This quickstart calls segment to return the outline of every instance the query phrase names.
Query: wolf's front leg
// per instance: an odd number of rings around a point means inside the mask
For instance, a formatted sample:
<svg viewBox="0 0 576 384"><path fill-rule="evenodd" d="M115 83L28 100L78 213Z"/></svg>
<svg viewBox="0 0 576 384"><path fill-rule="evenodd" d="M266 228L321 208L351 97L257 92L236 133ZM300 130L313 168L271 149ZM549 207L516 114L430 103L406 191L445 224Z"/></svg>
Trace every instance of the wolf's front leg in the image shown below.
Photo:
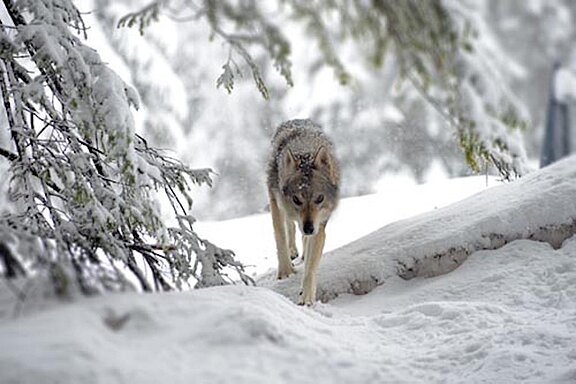
<svg viewBox="0 0 576 384"><path fill-rule="evenodd" d="M288 249L291 261L292 260L294 260L298 258L298 251L296 246L295 235L295 225L293 221L289 220L286 223L287 227L288 245Z"/></svg>
<svg viewBox="0 0 576 384"><path fill-rule="evenodd" d="M278 262L278 268L277 279L284 279L290 276L295 271L292 265L288 249L287 231L286 224L286 218L284 212L280 209L276 200L272 193L270 193L270 208L272 217L274 233L276 243Z"/></svg>
<svg viewBox="0 0 576 384"><path fill-rule="evenodd" d="M299 305L312 305L316 299L316 273L321 258L325 240L325 225L321 225L316 235L309 236L309 237L305 243L304 257L305 261L305 269L302 286L302 292L299 299Z"/></svg>

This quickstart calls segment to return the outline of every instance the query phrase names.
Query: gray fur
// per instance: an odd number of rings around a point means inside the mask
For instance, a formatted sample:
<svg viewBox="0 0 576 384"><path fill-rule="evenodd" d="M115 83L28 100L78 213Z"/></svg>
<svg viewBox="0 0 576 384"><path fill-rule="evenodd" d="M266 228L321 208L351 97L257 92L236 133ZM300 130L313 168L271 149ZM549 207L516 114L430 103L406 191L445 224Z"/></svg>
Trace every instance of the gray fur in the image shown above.
<svg viewBox="0 0 576 384"><path fill-rule="evenodd" d="M304 175L308 176L315 171L312 163L313 157L321 147L325 147L331 154L334 150L333 145L320 126L309 119L294 119L282 123L277 129L272 140L272 152L268 163L267 178L267 185L269 190L280 194L283 188L280 184L280 165L283 158L288 150L292 153L299 163ZM336 181L340 179L340 172L338 164L334 161ZM339 187L338 183L334 183L334 197L338 197L339 191Z"/></svg>
<svg viewBox="0 0 576 384"><path fill-rule="evenodd" d="M287 278L295 272L291 260L298 256L295 241L295 222L302 232L303 256L305 263L300 304L312 305L316 296L316 272L323 250L326 235L325 228L332 213L338 204L340 175L339 167L332 144L319 125L307 119L287 121L279 126L272 140L272 151L267 170L267 183L278 258L278 279Z"/></svg>

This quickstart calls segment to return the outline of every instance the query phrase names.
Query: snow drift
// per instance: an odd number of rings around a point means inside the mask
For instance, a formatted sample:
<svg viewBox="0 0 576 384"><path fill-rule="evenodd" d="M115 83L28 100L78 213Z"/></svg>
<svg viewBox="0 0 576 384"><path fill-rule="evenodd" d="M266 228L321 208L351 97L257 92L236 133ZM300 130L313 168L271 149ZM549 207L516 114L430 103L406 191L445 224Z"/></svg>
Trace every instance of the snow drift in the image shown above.
<svg viewBox="0 0 576 384"><path fill-rule="evenodd" d="M364 296L343 295L329 304L318 304L312 308L296 306L283 296L263 288L231 286L180 293L111 295L82 301L0 323L0 382L25 384L46 383L175 383L287 383L495 383L573 383L576 377L576 236L557 250L545 243L527 240L515 241L498 250L475 252L461 268L445 276L406 281L396 276L389 279L385 285Z"/></svg>
<svg viewBox="0 0 576 384"><path fill-rule="evenodd" d="M177 293L109 295L41 309L27 308L24 314L12 319L8 310L0 312L0 383L8 383L226 383L414 383L495 382L574 383L576 373L576 235L562 241L574 228L576 156L512 184L493 188L454 205L387 226L347 246L327 254L320 267L320 289L331 303L300 308L279 293L260 287L230 286ZM280 283L267 281L275 289L288 293L300 286L298 277ZM428 278L418 277L446 272L467 258L466 264L449 274ZM366 291L383 282L368 294L359 296L342 293ZM438 259L456 260L450 263Z"/></svg>
<svg viewBox="0 0 576 384"><path fill-rule="evenodd" d="M324 255L318 271L318 299L326 302L343 293L365 294L395 275L408 279L420 276L430 277L450 272L460 265L472 253L479 250L497 249L514 240L531 239L546 242L557 249L565 239L576 233L576 157L573 156L511 183L491 188L452 205L388 225L358 240ZM302 270L288 280L274 281L270 273L258 282L295 300L299 292ZM386 215L386 212L370 212L375 215Z"/></svg>

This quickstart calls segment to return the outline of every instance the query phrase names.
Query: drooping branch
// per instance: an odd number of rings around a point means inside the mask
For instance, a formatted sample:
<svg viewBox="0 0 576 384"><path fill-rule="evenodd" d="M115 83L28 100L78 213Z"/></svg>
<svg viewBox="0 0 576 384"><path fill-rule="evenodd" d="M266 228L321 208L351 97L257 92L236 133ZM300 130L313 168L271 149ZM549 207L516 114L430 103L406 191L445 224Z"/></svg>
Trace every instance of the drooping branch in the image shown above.
<svg viewBox="0 0 576 384"><path fill-rule="evenodd" d="M0 234L19 244L25 241L35 245L24 254L2 255L5 262L4 275L18 271L11 257L31 271L31 275L46 274L51 280L54 292L66 296L75 287L85 294L133 287L134 280L142 291L178 289L201 277L200 272L194 273L190 266L201 253L202 263L219 266L218 273L225 274L225 267L244 273L232 259L222 258L220 248L214 247L207 253L203 242L193 230L193 219L186 221L178 218L191 216L179 199L186 199L190 208L189 184L211 184L210 170L194 170L148 146L143 138L135 134L130 107L138 104L135 92L102 62L98 55L69 30L70 25L84 33L84 26L79 13L70 0L47 0L40 4L28 1L8 3L11 16L18 28L15 36L2 36L12 44L12 50L4 52L0 75L0 84L15 153L8 149L0 149L0 156L10 161L11 196L17 201L16 209L0 215ZM173 207L178 228L166 227L155 197L161 191L170 191L167 196ZM36 78L28 74L21 64L22 59L35 68Z"/></svg>
<svg viewBox="0 0 576 384"><path fill-rule="evenodd" d="M253 1L241 2L226 0L218 1L180 2L165 0L153 2L146 7L123 18L120 25L138 25L141 31L163 13L169 15L186 13L194 22L205 20L212 34L227 43L230 53L215 83L231 93L236 80L244 65L251 72L256 87L265 98L269 97L268 86L254 57L262 49L290 86L292 82L290 55L295 42L290 39L288 28L299 26L316 46L309 54L315 71L323 65L333 69L337 80L344 84L353 83L357 76L346 56L352 51L370 71L380 70L390 57L398 68L398 84L413 86L440 114L454 131L455 140L462 150L464 160L474 172L479 172L489 163L507 180L527 173L527 159L516 133L528 126L528 115L491 67L484 49L490 50L484 39L476 37L483 28L482 21L475 17L473 6L439 0L373 1L343 1L313 2L306 0L292 0L261 3ZM274 18L267 15L270 4L277 7Z"/></svg>

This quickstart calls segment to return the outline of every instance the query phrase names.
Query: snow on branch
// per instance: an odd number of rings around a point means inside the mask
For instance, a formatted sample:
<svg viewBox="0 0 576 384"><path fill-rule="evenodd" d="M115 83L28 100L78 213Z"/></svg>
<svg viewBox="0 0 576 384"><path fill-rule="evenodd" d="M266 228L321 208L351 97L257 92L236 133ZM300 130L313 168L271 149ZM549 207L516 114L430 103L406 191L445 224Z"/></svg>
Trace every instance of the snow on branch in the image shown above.
<svg viewBox="0 0 576 384"><path fill-rule="evenodd" d="M352 83L355 77L354 64L344 61L345 52L354 51L356 56L362 58L364 67L370 70L379 70L389 56L399 65L400 83L415 87L426 100L433 105L454 131L467 163L476 172L483 171L486 165L493 165L506 180L527 173L527 160L519 132L528 126L528 114L510 91L501 73L513 67L482 18L475 2L447 0L422 1L418 0L369 2L349 1L312 2L307 0L294 0L275 2L233 1L225 0L219 1L179 2L164 0L154 1L144 8L121 19L119 25L138 25L141 31L162 12L179 20L205 20L212 34L227 43L230 53L217 80L217 86L223 86L229 93L233 89L236 75L241 75L245 67L250 72L260 93L268 99L269 93L254 52L265 52L288 85L292 84L290 55L294 43L288 31L296 25L305 30L306 36L316 43L317 49L309 53L318 68L324 65L332 68L338 81L343 84Z"/></svg>
<svg viewBox="0 0 576 384"><path fill-rule="evenodd" d="M0 66L0 89L10 137L9 148L1 148L0 156L9 161L10 196L15 205L0 214L0 257L5 265L0 272L8 278L20 273L32 277L38 274L48 275L54 292L61 295L72 294L76 288L87 294L109 290L140 289L145 291L179 289L191 283L203 286L233 282L225 271L234 271L244 283L250 282L231 251L223 250L198 236L192 227L194 220L188 213L192 205L190 183L211 185L210 169L194 170L147 145L145 139L135 134L131 107L138 107L138 94L102 62L97 52L86 46L70 27L82 35L86 32L80 14L70 0L26 0L17 2L5 1L9 14L18 31L12 35L0 29L0 39L12 48L3 51ZM162 193L172 208L174 227L168 226L156 200Z"/></svg>

